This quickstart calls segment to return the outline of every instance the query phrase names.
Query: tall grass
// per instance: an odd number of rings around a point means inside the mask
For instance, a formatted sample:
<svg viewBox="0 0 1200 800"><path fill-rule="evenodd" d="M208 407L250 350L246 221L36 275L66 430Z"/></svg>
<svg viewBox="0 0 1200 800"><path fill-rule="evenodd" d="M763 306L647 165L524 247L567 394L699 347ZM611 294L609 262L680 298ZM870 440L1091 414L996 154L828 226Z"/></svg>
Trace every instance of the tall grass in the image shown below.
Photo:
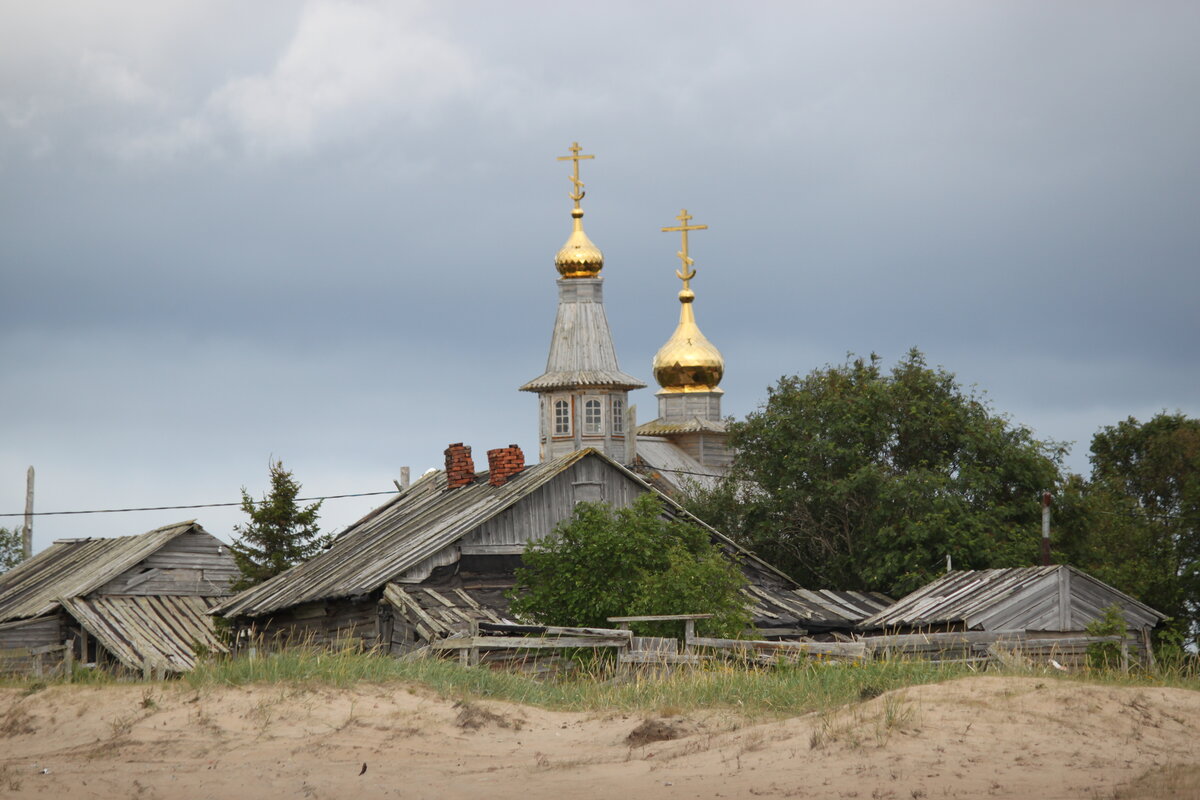
<svg viewBox="0 0 1200 800"><path fill-rule="evenodd" d="M813 661L795 665L765 666L713 663L664 675L638 674L619 676L600 663L547 678L534 677L515 670L461 667L454 662L430 658L403 661L353 650L323 651L306 648L280 652L256 658L223 659L204 663L183 678L194 687L286 682L349 686L359 682L384 683L401 682L422 684L445 696L492 698L556 709L586 711L629 711L727 709L750 715L787 715L822 709L877 695L895 688L947 680L971 673L966 666L895 660L852 665Z"/></svg>
<svg viewBox="0 0 1200 800"><path fill-rule="evenodd" d="M309 646L254 656L208 658L180 679L191 688L268 684L349 687L362 683L420 685L452 698L490 698L560 710L664 713L687 713L702 710L727 710L750 716L786 716L831 709L904 687L938 682L980 673L980 667L900 658L851 664L815 660L783 665L751 665L729 662L711 662L665 675L642 673L615 675L610 664L598 661L548 676L536 677L518 670L460 666L457 662L431 658L403 660L351 648L335 649ZM1200 690L1196 661L1191 659L1128 675L1113 670L1086 670L1063 674L1047 667L988 667L986 674L1098 682L1123 685L1167 685ZM36 691L66 679L46 681L11 679L1 684ZM102 671L84 671L74 676L76 682L105 683L117 680Z"/></svg>

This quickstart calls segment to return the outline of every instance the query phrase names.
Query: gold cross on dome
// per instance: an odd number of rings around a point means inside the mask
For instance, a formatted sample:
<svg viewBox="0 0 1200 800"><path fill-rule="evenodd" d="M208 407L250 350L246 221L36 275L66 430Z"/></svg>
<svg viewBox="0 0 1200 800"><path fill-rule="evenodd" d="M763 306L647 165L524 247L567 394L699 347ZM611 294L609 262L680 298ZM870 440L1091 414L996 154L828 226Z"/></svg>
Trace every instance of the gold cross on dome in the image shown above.
<svg viewBox="0 0 1200 800"><path fill-rule="evenodd" d="M687 225L692 218L684 208L676 219L683 223L679 226L661 228L663 232L672 232L677 231L681 232L681 250L676 253L681 260L682 268L676 271L676 275L683 281L683 286L685 290L689 289L689 281L694 278L696 273L692 266L694 262L688 255L688 231L706 230L708 225Z"/></svg>
<svg viewBox="0 0 1200 800"><path fill-rule="evenodd" d="M573 173L570 179L574 187L574 191L568 195L574 201L574 205L577 210L580 206L580 202L583 198L585 194L583 190L584 184L579 177L579 160L593 159L595 155L580 155L582 148L578 142L574 142L569 149L573 154L568 156L556 157L558 161L570 160L574 162L573 167Z"/></svg>

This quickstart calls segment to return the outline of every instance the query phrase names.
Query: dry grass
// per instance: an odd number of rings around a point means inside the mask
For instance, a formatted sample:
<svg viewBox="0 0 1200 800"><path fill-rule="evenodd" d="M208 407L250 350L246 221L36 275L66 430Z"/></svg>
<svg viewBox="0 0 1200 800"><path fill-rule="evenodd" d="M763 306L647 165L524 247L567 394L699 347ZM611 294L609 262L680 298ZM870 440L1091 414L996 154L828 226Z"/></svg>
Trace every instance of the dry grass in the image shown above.
<svg viewBox="0 0 1200 800"><path fill-rule="evenodd" d="M1160 800L1164 798L1200 798L1200 765L1170 765L1149 770L1137 779L1117 790L1113 796L1113 800Z"/></svg>

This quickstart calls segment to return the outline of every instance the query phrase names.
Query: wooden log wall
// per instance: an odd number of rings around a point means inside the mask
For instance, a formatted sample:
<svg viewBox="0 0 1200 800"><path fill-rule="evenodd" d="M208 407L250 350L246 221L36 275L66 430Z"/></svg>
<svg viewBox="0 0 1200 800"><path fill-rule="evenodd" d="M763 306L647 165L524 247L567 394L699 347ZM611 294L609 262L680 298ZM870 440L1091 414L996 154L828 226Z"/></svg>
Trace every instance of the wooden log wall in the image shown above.
<svg viewBox="0 0 1200 800"><path fill-rule="evenodd" d="M228 547L208 533L193 532L176 537L136 566L123 573L97 590L94 595L160 595L225 596L230 594L229 586L239 573Z"/></svg>
<svg viewBox="0 0 1200 800"><path fill-rule="evenodd" d="M383 640L376 598L344 599L303 604L261 620L254 621L253 629L256 636L266 645L310 645L318 647L339 647L350 646L368 649L387 643Z"/></svg>

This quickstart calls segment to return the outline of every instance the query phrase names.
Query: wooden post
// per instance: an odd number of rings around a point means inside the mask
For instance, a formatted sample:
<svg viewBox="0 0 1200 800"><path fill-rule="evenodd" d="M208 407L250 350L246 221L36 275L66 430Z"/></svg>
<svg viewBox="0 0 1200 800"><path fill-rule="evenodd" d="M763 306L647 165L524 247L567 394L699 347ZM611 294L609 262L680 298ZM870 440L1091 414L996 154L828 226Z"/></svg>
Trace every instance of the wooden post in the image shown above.
<svg viewBox="0 0 1200 800"><path fill-rule="evenodd" d="M1121 645L1120 649L1121 653L1121 669L1124 674L1128 674L1129 670L1129 645L1127 637L1123 637L1121 641Z"/></svg>
<svg viewBox="0 0 1200 800"><path fill-rule="evenodd" d="M684 627L685 627L684 650L685 653L690 653L694 651L691 644L695 634L695 621L692 619L686 619Z"/></svg>
<svg viewBox="0 0 1200 800"><path fill-rule="evenodd" d="M33 656L33 660L34 676L38 678L43 678L43 654L40 652Z"/></svg>
<svg viewBox="0 0 1200 800"><path fill-rule="evenodd" d="M74 642L68 638L64 645L63 660L62 662L65 680L72 683L73 677L74 651Z"/></svg>
<svg viewBox="0 0 1200 800"><path fill-rule="evenodd" d="M27 473L27 486L23 534L23 560L28 560L32 555L32 538L34 491L34 481L35 475L34 466L29 466Z"/></svg>

